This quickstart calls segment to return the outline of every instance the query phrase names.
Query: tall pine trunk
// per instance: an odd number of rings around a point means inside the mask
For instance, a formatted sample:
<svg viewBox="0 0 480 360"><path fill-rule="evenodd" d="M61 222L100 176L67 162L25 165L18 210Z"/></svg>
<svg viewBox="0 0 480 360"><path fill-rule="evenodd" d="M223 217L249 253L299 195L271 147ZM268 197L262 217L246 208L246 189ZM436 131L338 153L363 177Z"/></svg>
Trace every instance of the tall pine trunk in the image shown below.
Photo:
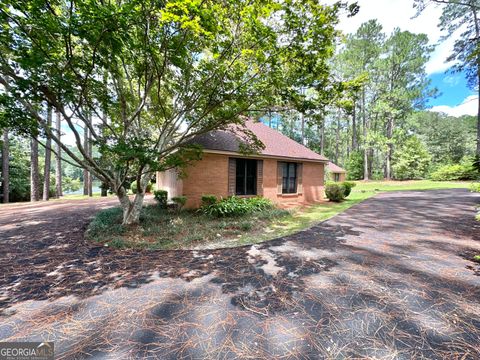
<svg viewBox="0 0 480 360"><path fill-rule="evenodd" d="M91 197L93 196L93 176L91 172L88 172L88 196ZM88 149L88 153L91 158L92 156L92 136L91 132L89 132Z"/></svg>
<svg viewBox="0 0 480 360"><path fill-rule="evenodd" d="M8 203L9 201L9 163L9 134L8 129L4 129L3 133L2 156L2 177L3 199L3 203Z"/></svg>
<svg viewBox="0 0 480 360"><path fill-rule="evenodd" d="M390 116L388 120L387 129L387 134L388 144L386 160L386 167L385 176L386 180L391 180L392 178L392 172L391 168L392 164L393 148L393 142L392 144L393 138L393 118Z"/></svg>
<svg viewBox="0 0 480 360"><path fill-rule="evenodd" d="M477 118L477 140L476 153L478 161L480 161L480 68L477 69L478 75L478 82L479 86L478 93L478 99ZM480 66L480 62L479 65L477 66Z"/></svg>
<svg viewBox="0 0 480 360"><path fill-rule="evenodd" d="M368 135L367 122L365 106L365 90L363 90L362 93L362 114L363 136L364 149L363 154L364 160L363 167L364 173L363 178L365 181L369 180L368 161L368 144L367 137Z"/></svg>
<svg viewBox="0 0 480 360"><path fill-rule="evenodd" d="M55 179L56 185L56 198L60 198L63 194L62 187L62 175L61 152L61 148L59 144L57 142L56 147L55 169L56 181ZM56 134L59 140L61 139L61 114L57 110L56 115Z"/></svg>
<svg viewBox="0 0 480 360"><path fill-rule="evenodd" d="M38 143L36 137L31 137L31 153L30 155L31 159L30 182L30 197L31 201L39 201L40 197L39 184L39 178L38 155Z"/></svg>
<svg viewBox="0 0 480 360"><path fill-rule="evenodd" d="M51 157L51 138L47 137L45 151L44 177L43 196L43 201L49 201L50 185L50 179ZM52 123L52 106L48 103L47 114L47 127L51 129Z"/></svg>
<svg viewBox="0 0 480 360"><path fill-rule="evenodd" d="M354 152L358 151L357 133L356 114L356 103L354 103L352 117L352 152Z"/></svg>
<svg viewBox="0 0 480 360"><path fill-rule="evenodd" d="M321 127L320 138L320 154L323 155L324 155L325 137L325 119L323 119Z"/></svg>
<svg viewBox="0 0 480 360"><path fill-rule="evenodd" d="M83 169L83 195L88 195L89 185L89 171L85 169ZM85 123L84 131L83 136L84 134L84 142L83 146L85 150L85 151L88 155L89 144L88 146L89 141L88 128L86 124Z"/></svg>

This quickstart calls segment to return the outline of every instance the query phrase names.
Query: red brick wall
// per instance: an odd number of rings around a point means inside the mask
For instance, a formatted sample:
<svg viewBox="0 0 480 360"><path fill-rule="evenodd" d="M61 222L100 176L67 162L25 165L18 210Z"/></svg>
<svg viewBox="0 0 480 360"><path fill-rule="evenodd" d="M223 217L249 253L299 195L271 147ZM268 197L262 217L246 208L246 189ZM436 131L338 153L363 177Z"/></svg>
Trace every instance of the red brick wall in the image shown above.
<svg viewBox="0 0 480 360"><path fill-rule="evenodd" d="M222 155L204 153L202 159L191 166L187 170L187 177L183 179L183 195L187 197L187 202L186 206L190 208L198 208L201 204L201 195L215 195L218 197L228 197L228 156Z"/></svg>
<svg viewBox="0 0 480 360"><path fill-rule="evenodd" d="M201 206L201 196L207 194L212 194L218 197L228 197L228 160L229 156L225 155L204 153L202 159L187 169L187 177L183 179L183 193L187 198L187 207L194 208ZM322 200L324 196L324 164L308 162L303 163L303 194L277 194L277 159L263 159L263 196L268 198L277 203L292 203L296 202L303 203L308 202L308 203Z"/></svg>

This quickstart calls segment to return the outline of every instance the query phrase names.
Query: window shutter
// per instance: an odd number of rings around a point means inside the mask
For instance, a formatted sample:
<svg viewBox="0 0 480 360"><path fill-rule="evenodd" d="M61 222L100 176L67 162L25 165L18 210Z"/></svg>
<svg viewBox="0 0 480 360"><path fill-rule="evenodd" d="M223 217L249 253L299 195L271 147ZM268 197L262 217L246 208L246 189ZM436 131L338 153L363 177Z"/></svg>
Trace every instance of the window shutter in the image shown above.
<svg viewBox="0 0 480 360"><path fill-rule="evenodd" d="M299 194L303 194L303 174L302 176L303 168L303 164L299 163L301 164L297 164L297 193Z"/></svg>
<svg viewBox="0 0 480 360"><path fill-rule="evenodd" d="M236 159L232 158L229 158L228 171L228 192L229 196L231 196L235 195L236 183Z"/></svg>
<svg viewBox="0 0 480 360"><path fill-rule="evenodd" d="M257 160L257 176L256 191L257 195L262 196L263 196L263 160Z"/></svg>
<svg viewBox="0 0 480 360"><path fill-rule="evenodd" d="M281 162L277 162L277 194L282 194L282 188L283 170L283 163Z"/></svg>

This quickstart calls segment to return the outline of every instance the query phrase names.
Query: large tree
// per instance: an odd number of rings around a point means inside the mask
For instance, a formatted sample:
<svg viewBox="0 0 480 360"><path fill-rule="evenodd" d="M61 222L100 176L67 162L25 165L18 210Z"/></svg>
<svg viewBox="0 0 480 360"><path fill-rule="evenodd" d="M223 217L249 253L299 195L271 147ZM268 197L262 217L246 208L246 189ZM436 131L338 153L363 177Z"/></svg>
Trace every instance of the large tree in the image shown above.
<svg viewBox="0 0 480 360"><path fill-rule="evenodd" d="M146 186L154 171L186 163L198 157L198 151L187 144L196 135L215 129L225 129L236 123L242 130L243 115L266 105L293 87L284 83L292 77L284 77L286 66L306 69L310 76L295 82L295 89L314 81L319 85L329 77L326 60L332 53L336 34L337 13L344 4L320 5L315 0L297 1L262 0L221 2L205 0L173 0L169 1L135 0L123 1L59 0L47 2L4 0L0 5L0 82L7 90L13 104L25 111L33 121L74 162L108 185L117 195L123 209L123 224L138 223ZM45 122L33 104L46 100L58 111L74 136L80 156L74 153ZM101 154L100 158L93 157L82 143L81 130L84 126L91 134L92 142ZM128 198L125 183L130 177L136 181L138 190L133 202ZM261 146L243 127L244 140L254 147Z"/></svg>
<svg viewBox="0 0 480 360"><path fill-rule="evenodd" d="M2 133L2 180L3 200L2 198L3 203L9 203L9 195L10 169L10 165L9 138L9 134L8 129L4 129Z"/></svg>
<svg viewBox="0 0 480 360"><path fill-rule="evenodd" d="M368 141L369 129L371 118L371 107L369 104L375 102L378 95L378 71L375 70L384 46L385 36L380 25L377 20L372 20L363 23L355 33L348 36L343 51L338 55L338 62L344 65L340 67L346 79L362 79L363 86L361 86L358 102L359 114L362 121L363 165L363 179L368 181L370 170L368 166L368 157L371 150L371 146Z"/></svg>
<svg viewBox="0 0 480 360"><path fill-rule="evenodd" d="M51 158L51 139L47 138L45 146L45 160L44 167L43 200L48 202L50 194L50 180ZM46 127L51 128L52 126L52 107L49 105L47 105L47 122Z"/></svg>
<svg viewBox="0 0 480 360"><path fill-rule="evenodd" d="M385 166L385 178L389 181L392 177L392 166L395 138L395 130L399 122L404 121L412 111L423 107L426 99L436 92L429 89L429 81L426 75L425 66L434 48L428 44L428 37L424 34L414 34L407 31L401 31L397 28L385 43L384 56L379 67L381 83L380 94L375 106L377 112L384 121L386 143Z"/></svg>
<svg viewBox="0 0 480 360"><path fill-rule="evenodd" d="M458 61L452 66L453 71L460 72L465 72L469 86L477 91L478 97L476 149L476 155L480 160L480 55L480 0L415 0L415 6L420 14L429 4L442 5L442 15L438 25L442 31L445 31L445 38L450 37L458 31L462 31L461 35L455 42L452 53L447 60L452 61Z"/></svg>

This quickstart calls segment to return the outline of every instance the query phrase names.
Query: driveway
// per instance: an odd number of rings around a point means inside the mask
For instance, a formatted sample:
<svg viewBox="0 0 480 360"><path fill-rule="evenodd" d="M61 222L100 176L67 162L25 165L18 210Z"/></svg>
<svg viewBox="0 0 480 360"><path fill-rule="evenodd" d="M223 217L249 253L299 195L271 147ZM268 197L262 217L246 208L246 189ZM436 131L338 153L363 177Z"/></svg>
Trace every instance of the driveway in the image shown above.
<svg viewBox="0 0 480 360"><path fill-rule="evenodd" d="M355 358L415 359L480 358L480 276L476 275L477 266L463 256L480 250L480 223L474 221L475 204L480 203L480 197L465 190L441 190L437 191L397 192L380 194L327 221L302 232L255 246L207 251L140 252L112 250L86 243L82 235L89 218L98 209L112 204L110 200L47 204L39 207L29 206L0 207L0 309L0 340L54 340L58 358L79 358L90 357L114 359L147 357L164 359Z"/></svg>

